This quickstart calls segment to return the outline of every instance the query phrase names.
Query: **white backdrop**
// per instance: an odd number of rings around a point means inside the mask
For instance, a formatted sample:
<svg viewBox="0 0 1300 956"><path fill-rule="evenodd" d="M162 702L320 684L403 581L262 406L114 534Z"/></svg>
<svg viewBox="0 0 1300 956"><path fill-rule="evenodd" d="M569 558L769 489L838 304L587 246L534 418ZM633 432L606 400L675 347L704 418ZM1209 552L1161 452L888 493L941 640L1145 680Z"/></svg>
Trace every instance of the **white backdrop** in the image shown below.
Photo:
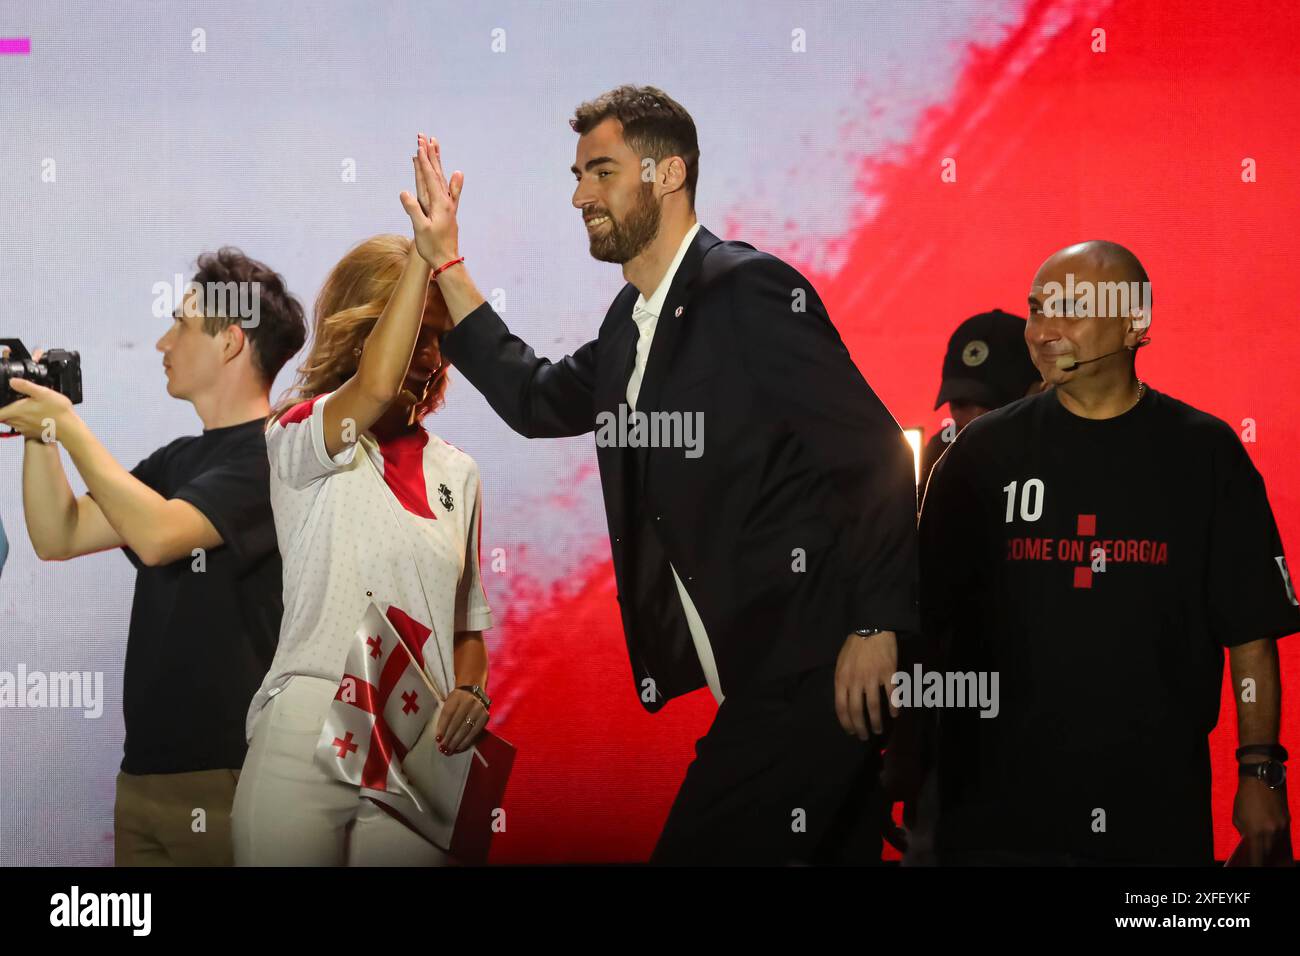
<svg viewBox="0 0 1300 956"><path fill-rule="evenodd" d="M778 253L797 246L802 260L833 267L837 250L827 241L871 209L854 185L858 161L906 138L922 110L950 88L960 44L1002 30L1014 4L1001 2L728 3L606 2L455 4L421 2L28 4L3 0L0 37L30 36L30 56L0 56L0 337L19 336L31 347L80 349L86 383L81 416L127 468L169 439L202 427L188 404L167 397L156 342L167 322L151 316L152 284L192 272L197 253L231 243L283 273L308 310L327 270L352 244L372 234L410 229L396 195L408 186L416 131L438 135L448 167L466 171L460 245L484 293L502 290L505 320L542 354L557 358L590 339L623 280L615 267L590 260L579 215L570 205L575 136L566 124L575 105L623 82L658 84L693 112L702 144L698 213L703 224L724 237L741 220L746 241ZM133 572L119 552L59 564L38 562L25 536L20 492L21 441L0 442L0 512L12 551L0 582L0 670L92 671L104 674L104 714L92 721L77 710L0 708L0 865L111 863L113 781L121 756L121 681ZM510 574L484 576L497 616L608 549L591 444L588 438L527 444L500 423L469 384L453 380L447 408L428 425L479 460L485 490L484 555L499 546L511 556ZM508 661L508 630L490 634L494 658Z"/></svg>

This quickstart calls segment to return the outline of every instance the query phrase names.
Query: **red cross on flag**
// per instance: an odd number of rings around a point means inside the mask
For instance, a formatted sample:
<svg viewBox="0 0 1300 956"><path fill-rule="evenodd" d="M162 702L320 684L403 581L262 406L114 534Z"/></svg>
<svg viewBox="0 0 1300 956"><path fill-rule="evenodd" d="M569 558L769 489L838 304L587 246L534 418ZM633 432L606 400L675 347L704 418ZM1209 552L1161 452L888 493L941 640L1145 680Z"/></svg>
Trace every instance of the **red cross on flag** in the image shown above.
<svg viewBox="0 0 1300 956"><path fill-rule="evenodd" d="M331 775L359 787L362 795L372 799L438 847L449 850L464 787L475 753L474 749L450 756L441 755L433 741L434 723L443 696L423 673L423 651L431 631L393 605L384 613L371 601L350 647L343 675L317 744L316 759ZM423 782L432 777L432 787L414 785L403 764L419 741L418 762L432 764L428 772L412 774Z"/></svg>

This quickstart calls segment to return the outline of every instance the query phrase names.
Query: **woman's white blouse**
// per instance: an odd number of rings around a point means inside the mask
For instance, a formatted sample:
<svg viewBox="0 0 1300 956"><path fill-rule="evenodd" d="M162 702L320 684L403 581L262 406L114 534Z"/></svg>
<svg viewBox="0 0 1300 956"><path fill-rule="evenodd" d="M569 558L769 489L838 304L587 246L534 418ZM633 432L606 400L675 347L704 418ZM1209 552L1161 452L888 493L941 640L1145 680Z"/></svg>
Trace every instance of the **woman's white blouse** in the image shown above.
<svg viewBox="0 0 1300 956"><path fill-rule="evenodd" d="M453 634L490 628L493 620L480 579L481 485L474 459L422 428L393 440L377 441L367 433L331 459L325 448L322 413L330 392L286 410L267 430L271 499L283 565L283 613L278 646L271 667L250 706L245 732L251 740L254 722L263 707L294 674L340 681L349 644L372 598L383 612L393 605L432 631L422 649L432 680L446 691L454 679Z"/></svg>

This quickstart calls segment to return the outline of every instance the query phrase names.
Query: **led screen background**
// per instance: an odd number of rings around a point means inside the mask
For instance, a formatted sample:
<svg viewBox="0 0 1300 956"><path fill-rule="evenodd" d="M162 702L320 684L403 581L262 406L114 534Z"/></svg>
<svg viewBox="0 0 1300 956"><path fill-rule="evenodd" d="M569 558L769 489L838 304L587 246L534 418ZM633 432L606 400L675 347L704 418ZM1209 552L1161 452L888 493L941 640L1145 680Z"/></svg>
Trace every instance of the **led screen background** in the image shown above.
<svg viewBox="0 0 1300 956"><path fill-rule="evenodd" d="M3 4L0 37L30 39L30 49L0 56L0 335L81 350L87 388L80 414L124 465L200 425L189 405L167 398L156 342L167 324L151 314L154 283L190 274L198 252L231 243L274 266L309 304L330 267L353 243L379 232L410 233L396 195L408 186L415 133L438 135L449 167L466 171L460 249L509 325L542 354L556 359L591 338L623 281L617 268L591 260L572 196L573 106L621 82L658 84L693 112L702 150L697 213L707 228L784 256L814 281L860 368L902 424L934 430L941 416L932 410L946 338L963 317L997 306L1021 313L1031 275L1049 252L1076 239L1113 238L1138 252L1154 281L1154 324L1138 370L1154 386L1255 433L1246 447L1263 474L1292 560L1300 537L1300 485L1292 461L1300 429L1295 366L1300 334L1286 290L1295 270L1290 241L1300 188L1295 156L1300 115L1300 29L1288 3L1111 3L1095 0L951 2L557 3ZM484 563L498 550L505 566L483 576L499 624L489 635L496 728L520 748L494 861L644 861L714 706L703 690L651 717L637 703L621 634L591 438L528 442L506 429L467 382L454 380L446 408L426 424L477 459L485 484ZM19 442L0 443L0 509L13 551L0 583L0 670L92 670L104 673L103 717L56 709L0 709L0 864L110 864L114 776L121 756L121 680L133 571L116 552L58 565L36 561L22 527ZM1216 851L1230 852L1235 720L1228 691L1215 741ZM1282 739L1296 750L1300 721L1288 700ZM1295 674L1300 650L1283 641L1283 670ZM955 161L955 183L940 177L947 159ZM1133 475L1134 494L1159 494Z"/></svg>

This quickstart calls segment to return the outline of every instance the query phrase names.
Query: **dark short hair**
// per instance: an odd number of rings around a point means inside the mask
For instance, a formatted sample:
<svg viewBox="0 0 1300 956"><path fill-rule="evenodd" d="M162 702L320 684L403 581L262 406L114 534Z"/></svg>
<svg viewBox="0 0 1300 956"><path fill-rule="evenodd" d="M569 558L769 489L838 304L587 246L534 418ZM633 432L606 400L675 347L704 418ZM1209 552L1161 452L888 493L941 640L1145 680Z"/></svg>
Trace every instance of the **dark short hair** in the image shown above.
<svg viewBox="0 0 1300 956"><path fill-rule="evenodd" d="M283 277L263 263L245 256L238 248L223 246L215 252L204 252L197 258L197 270L193 281L207 289L207 283L257 283L259 303L258 322L243 328L250 343L255 366L267 384L271 384L285 363L303 347L307 334L304 310L300 302L288 291ZM213 315L213 308L205 307L204 329L207 334L214 335L240 320L240 316Z"/></svg>
<svg viewBox="0 0 1300 956"><path fill-rule="evenodd" d="M692 211L694 207L700 153L694 121L686 109L661 90L652 86L622 85L578 106L569 126L581 136L609 117L616 118L622 125L623 137L628 146L642 156L651 156L657 163L672 156L681 156L686 166L685 187Z"/></svg>

